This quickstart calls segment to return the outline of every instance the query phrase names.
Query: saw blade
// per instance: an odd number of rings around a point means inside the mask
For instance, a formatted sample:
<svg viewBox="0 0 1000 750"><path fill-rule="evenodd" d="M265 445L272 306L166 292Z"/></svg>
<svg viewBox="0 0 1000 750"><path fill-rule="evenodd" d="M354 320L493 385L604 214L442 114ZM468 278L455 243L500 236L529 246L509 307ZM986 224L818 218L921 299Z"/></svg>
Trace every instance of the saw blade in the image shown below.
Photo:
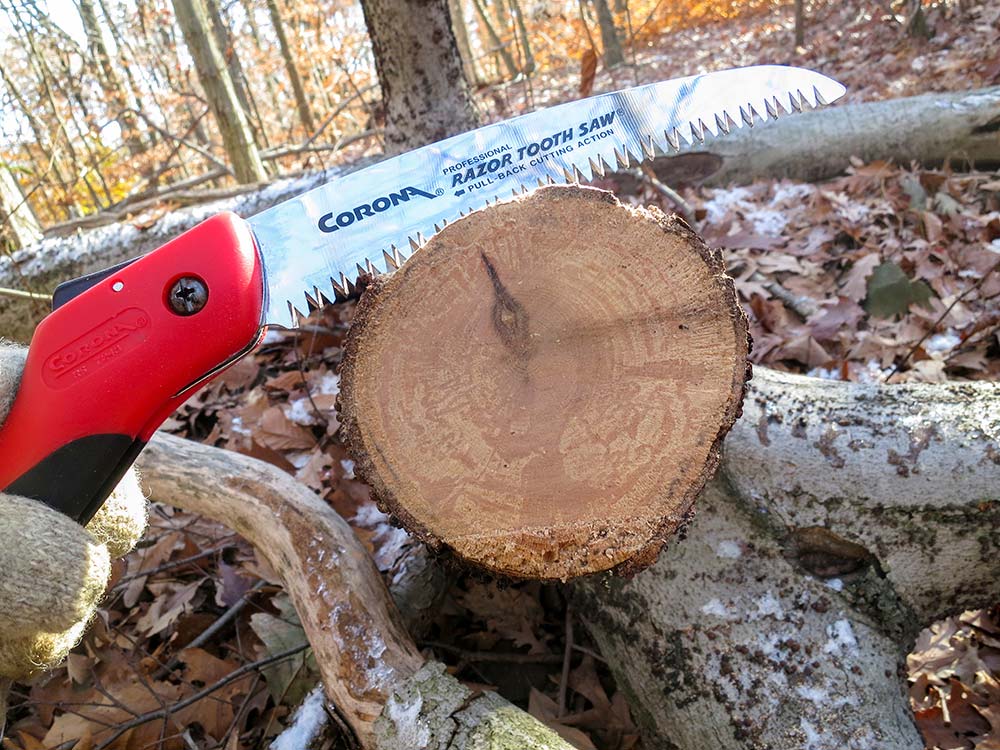
<svg viewBox="0 0 1000 750"><path fill-rule="evenodd" d="M474 210L544 184L586 181L665 153L677 153L735 130L832 102L846 93L842 84L811 70L782 66L757 66L710 73L640 86L563 104L479 128L383 161L333 180L250 218L263 258L268 297L264 320L270 325L292 328L309 308L351 291L359 275L383 273L399 267L421 244L448 223Z"/></svg>

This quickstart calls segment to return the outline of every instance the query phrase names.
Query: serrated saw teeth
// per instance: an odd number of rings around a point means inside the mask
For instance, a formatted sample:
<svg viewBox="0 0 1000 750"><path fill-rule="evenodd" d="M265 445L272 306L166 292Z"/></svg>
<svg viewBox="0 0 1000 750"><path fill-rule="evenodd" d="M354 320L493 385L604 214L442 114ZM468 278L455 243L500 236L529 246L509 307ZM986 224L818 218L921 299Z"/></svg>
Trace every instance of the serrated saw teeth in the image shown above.
<svg viewBox="0 0 1000 750"><path fill-rule="evenodd" d="M716 125L718 132L724 135L730 134L730 129L728 113L723 112L724 118L717 114L715 115Z"/></svg>
<svg viewBox="0 0 1000 750"><path fill-rule="evenodd" d="M692 137L692 142L697 141L700 143L704 143L705 139L703 124L700 120L698 123L690 122L689 126Z"/></svg>
<svg viewBox="0 0 1000 750"><path fill-rule="evenodd" d="M641 143L644 159L654 159L656 155L656 146L652 136L646 136L641 139Z"/></svg>
<svg viewBox="0 0 1000 750"><path fill-rule="evenodd" d="M250 219L263 261L269 301L264 319L271 325L289 326L295 304L322 301L313 284L331 288L340 296L349 296L354 290L355 274L394 271L431 236L461 216L537 186L587 181L632 168L663 153L681 153L699 144L789 113L807 111L840 97L845 91L839 83L812 71L779 66L757 66L660 82L563 104L456 136L341 177Z"/></svg>
<svg viewBox="0 0 1000 750"><path fill-rule="evenodd" d="M338 281L332 277L330 277L329 280L330 285L334 292L336 296L343 297L347 296L346 284Z"/></svg>

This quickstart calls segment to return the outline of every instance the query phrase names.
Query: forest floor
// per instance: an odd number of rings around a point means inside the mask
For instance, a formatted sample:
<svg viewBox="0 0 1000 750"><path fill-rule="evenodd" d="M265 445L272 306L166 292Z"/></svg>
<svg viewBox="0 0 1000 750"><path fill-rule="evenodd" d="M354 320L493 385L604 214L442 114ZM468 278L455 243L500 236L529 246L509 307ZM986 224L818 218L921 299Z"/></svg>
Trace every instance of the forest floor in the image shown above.
<svg viewBox="0 0 1000 750"><path fill-rule="evenodd" d="M678 186L710 243L722 246L753 325L755 362L833 378L884 380L900 365L892 381L1000 376L998 296L1000 292L1000 174L924 169L908 165L858 164L845 176L819 185L766 181L733 190ZM233 681L183 712L183 724L150 720L109 745L101 742L116 725L186 697L242 667L305 639L275 575L244 540L213 521L156 505L145 541L115 569L110 596L89 633L63 668L14 690L6 748L252 748L280 732L296 704L317 678L307 658ZM642 39L632 67L596 73L594 91L734 65L778 62L812 66L847 83L851 102L1000 83L1000 6L974 3L969 15L932 14L933 38L910 40L897 20L869 17L853 3L814 2L805 48L793 50L790 5L779 15L754 15ZM320 310L302 332L269 334L266 344L192 398L166 425L170 431L262 458L293 474L334 506L381 561L406 537L388 529L337 436L337 368L354 308L350 303ZM490 685L558 729L579 748L625 750L639 746L638 733L605 664L557 585L521 584L504 587L459 575L423 646L469 683ZM950 749L999 742L1000 619L997 611L957 617L924 634L912 658L913 700L929 742ZM574 66L532 79L480 92L495 118L579 95L580 69ZM187 645L245 599L238 616L196 649ZM567 622L577 624L567 682L561 686ZM660 194L652 189L626 198L638 203L660 202ZM557 719L556 695L565 687L568 711ZM177 658L177 665L164 674L159 667ZM944 716L961 717L946 727Z"/></svg>

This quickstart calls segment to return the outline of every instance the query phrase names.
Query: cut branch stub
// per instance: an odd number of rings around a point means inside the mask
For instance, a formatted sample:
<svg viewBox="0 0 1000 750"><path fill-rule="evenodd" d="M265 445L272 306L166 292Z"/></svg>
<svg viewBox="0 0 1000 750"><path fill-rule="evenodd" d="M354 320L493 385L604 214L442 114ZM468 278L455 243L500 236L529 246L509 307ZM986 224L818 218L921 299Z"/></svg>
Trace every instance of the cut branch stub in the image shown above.
<svg viewBox="0 0 1000 750"><path fill-rule="evenodd" d="M445 227L394 275L376 279L362 297L346 347L340 401L342 432L362 478L370 484L381 506L435 549L449 549L474 566L512 578L564 579L610 569L633 571L651 563L665 540L689 516L694 499L718 465L720 442L739 414L748 369L748 326L721 260L684 224L657 211L622 207L609 192L577 187L546 187L509 202L492 205Z"/></svg>

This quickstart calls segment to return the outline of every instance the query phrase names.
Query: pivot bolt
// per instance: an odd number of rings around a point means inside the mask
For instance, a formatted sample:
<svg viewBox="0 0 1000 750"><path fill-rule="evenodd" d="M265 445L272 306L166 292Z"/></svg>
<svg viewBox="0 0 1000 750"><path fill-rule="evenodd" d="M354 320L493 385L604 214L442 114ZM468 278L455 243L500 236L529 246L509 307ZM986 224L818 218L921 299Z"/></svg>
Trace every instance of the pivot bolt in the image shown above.
<svg viewBox="0 0 1000 750"><path fill-rule="evenodd" d="M196 277L182 277L174 283L168 294L168 298L171 309L177 314L183 316L189 316L197 313L203 309L207 302L208 296L208 289L204 282Z"/></svg>

